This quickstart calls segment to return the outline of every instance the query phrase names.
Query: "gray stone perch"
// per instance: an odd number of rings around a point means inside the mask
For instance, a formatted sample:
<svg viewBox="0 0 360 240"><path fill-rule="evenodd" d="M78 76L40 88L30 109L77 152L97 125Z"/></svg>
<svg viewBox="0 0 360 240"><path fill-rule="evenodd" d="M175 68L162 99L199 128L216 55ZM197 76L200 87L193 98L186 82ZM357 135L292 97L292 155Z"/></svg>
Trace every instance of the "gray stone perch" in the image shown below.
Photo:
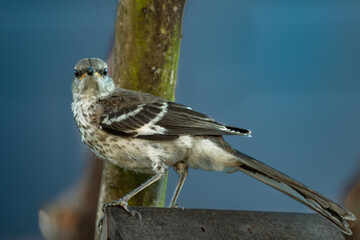
<svg viewBox="0 0 360 240"><path fill-rule="evenodd" d="M336 240L345 239L342 233L335 227L325 219L317 214L301 213L257 212L251 211L211 210L205 209L186 209L162 208L140 207L132 207L142 214L142 219L131 216L121 208L112 207L107 210L101 235L101 240L134 239L141 239L145 240L150 239L163 240L204 239L208 240L217 239L259 239L263 240L270 239L289 239L293 240L297 239L302 240L306 239L327 240Z"/></svg>

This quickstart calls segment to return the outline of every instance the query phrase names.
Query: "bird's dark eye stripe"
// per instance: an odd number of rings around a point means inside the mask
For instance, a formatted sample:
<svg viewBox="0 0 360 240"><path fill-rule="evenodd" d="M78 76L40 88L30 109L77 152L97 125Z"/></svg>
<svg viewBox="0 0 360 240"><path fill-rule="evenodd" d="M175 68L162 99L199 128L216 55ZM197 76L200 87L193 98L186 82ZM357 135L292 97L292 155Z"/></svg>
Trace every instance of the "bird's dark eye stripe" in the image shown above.
<svg viewBox="0 0 360 240"><path fill-rule="evenodd" d="M74 69L74 75L76 78L80 77L83 73L84 72L77 69ZM102 76L106 76L108 73L108 68L104 68L101 72L101 70L97 71L98 73L104 75Z"/></svg>

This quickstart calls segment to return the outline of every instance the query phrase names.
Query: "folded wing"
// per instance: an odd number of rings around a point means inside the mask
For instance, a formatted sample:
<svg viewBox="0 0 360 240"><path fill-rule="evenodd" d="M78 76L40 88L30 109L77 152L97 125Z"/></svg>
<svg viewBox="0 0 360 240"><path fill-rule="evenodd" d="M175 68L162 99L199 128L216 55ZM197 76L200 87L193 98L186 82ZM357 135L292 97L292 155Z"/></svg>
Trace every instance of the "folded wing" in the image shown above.
<svg viewBox="0 0 360 240"><path fill-rule="evenodd" d="M179 104L146 94L141 94L130 91L103 99L99 103L104 111L101 116L99 123L103 130L110 132L117 135L130 136L150 139L165 140L174 139L182 135L237 135L250 136L251 132L248 130L224 125L215 121L211 118L203 114L197 112L186 106ZM133 100L128 101L127 97Z"/></svg>

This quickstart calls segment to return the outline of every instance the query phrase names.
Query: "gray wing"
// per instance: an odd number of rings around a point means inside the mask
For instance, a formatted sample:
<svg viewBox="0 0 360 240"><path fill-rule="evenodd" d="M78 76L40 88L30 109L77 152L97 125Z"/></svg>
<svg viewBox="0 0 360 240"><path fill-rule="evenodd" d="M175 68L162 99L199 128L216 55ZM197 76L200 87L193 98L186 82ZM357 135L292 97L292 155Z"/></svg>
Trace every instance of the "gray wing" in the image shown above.
<svg viewBox="0 0 360 240"><path fill-rule="evenodd" d="M102 129L116 135L130 136L149 139L164 140L174 139L182 135L239 135L248 136L252 133L249 130L227 126L219 123L215 121L211 118L205 115L192 110L191 108L147 94L130 91L98 101L104 110L100 119L100 125Z"/></svg>

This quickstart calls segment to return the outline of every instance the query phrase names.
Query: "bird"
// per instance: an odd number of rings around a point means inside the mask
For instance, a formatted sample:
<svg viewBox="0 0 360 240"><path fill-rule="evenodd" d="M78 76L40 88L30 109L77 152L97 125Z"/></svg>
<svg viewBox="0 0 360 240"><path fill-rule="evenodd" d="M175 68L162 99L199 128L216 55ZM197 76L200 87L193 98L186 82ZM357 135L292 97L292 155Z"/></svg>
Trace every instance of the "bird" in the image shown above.
<svg viewBox="0 0 360 240"><path fill-rule="evenodd" d="M72 85L73 102L71 106L75 122L80 133L82 141L100 158L110 162L124 169L153 175L148 180L121 198L105 204L102 208L103 213L108 206L120 206L132 215L142 215L128 206L128 201L135 195L164 176L171 166L179 176L176 188L169 207L176 207L178 197L188 173L188 167L212 171L222 171L230 173L241 171L297 200L326 218L345 234L351 235L352 233L346 220L354 221L356 218L354 214L310 188L263 163L233 148L224 140L223 135L251 136L250 130L229 126L218 122L206 115L193 110L190 107L149 94L116 87L108 72L107 64L99 58L83 58L75 64Z"/></svg>

